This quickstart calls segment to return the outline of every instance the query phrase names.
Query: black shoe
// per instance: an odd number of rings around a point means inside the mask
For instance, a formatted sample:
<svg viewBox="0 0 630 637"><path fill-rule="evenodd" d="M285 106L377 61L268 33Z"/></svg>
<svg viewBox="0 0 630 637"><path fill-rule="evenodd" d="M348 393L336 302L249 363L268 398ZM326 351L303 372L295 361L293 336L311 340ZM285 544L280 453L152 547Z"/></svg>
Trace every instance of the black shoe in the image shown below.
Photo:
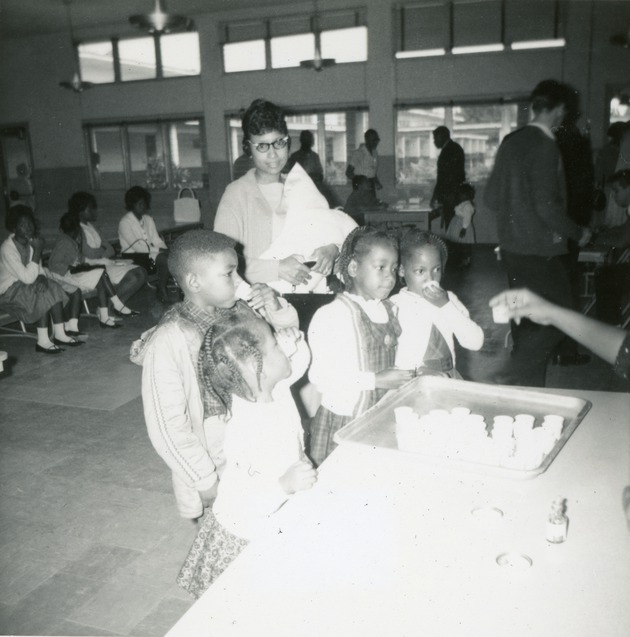
<svg viewBox="0 0 630 637"><path fill-rule="evenodd" d="M50 348L46 348L36 343L35 351L41 353L53 355L62 353L65 350L54 344Z"/></svg>
<svg viewBox="0 0 630 637"><path fill-rule="evenodd" d="M77 331L66 330L66 335L74 338L78 340L83 342L87 341L89 335L83 332Z"/></svg>
<svg viewBox="0 0 630 637"><path fill-rule="evenodd" d="M584 365L590 362L591 358L589 355L583 354L578 354L576 355L556 355L553 360L553 364L557 364L561 366Z"/></svg>
<svg viewBox="0 0 630 637"><path fill-rule="evenodd" d="M138 316L141 314L140 312L132 309L125 306L125 309L129 310L126 314L114 308L112 311L115 316L123 318L129 318L133 317Z"/></svg>
<svg viewBox="0 0 630 637"><path fill-rule="evenodd" d="M75 347L80 346L84 344L84 342L79 340L75 337L71 337L74 339L71 341L67 342L61 341L55 338L53 338L53 343L59 346L66 347L64 346L71 347ZM66 335L70 336L69 334Z"/></svg>
<svg viewBox="0 0 630 637"><path fill-rule="evenodd" d="M111 323L103 322L99 320L99 324L102 329L110 328L111 329L117 329L121 327L120 323L115 322ZM108 319L111 320L113 319Z"/></svg>

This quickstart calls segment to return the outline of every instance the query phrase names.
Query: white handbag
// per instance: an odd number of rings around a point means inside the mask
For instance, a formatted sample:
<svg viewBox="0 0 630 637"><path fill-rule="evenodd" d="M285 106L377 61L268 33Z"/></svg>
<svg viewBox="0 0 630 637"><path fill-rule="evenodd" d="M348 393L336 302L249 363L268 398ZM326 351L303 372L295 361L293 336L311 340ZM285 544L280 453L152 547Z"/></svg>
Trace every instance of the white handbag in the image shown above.
<svg viewBox="0 0 630 637"><path fill-rule="evenodd" d="M200 212L200 204L193 189L189 188L183 188L179 191L177 199L174 202L174 221L177 223L192 223L199 222L201 217ZM182 196L185 190L189 191L191 196Z"/></svg>

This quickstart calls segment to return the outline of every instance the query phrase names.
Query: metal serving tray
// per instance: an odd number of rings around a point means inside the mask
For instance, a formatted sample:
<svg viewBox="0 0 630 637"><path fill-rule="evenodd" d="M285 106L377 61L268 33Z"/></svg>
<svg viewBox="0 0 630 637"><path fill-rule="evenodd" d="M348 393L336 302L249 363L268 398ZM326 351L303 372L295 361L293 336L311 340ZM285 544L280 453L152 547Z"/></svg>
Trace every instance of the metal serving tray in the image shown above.
<svg viewBox="0 0 630 637"><path fill-rule="evenodd" d="M550 465L591 407L590 401L579 398L505 386L484 384L433 376L419 376L398 390L390 393L368 411L338 431L333 439L339 444L351 444L371 447L395 453L402 453L416 456L426 461L475 472L514 479L531 479L543 473ZM403 451L398 448L394 408L407 405L420 415L428 413L432 409L449 409L459 406L469 407L473 413L482 414L488 424L492 422L495 415L532 414L536 419L535 426L539 426L545 415L556 414L564 417L564 426L561 436L550 451L543 457L541 464L533 469L521 470L493 464L483 464L460 459L413 451Z"/></svg>

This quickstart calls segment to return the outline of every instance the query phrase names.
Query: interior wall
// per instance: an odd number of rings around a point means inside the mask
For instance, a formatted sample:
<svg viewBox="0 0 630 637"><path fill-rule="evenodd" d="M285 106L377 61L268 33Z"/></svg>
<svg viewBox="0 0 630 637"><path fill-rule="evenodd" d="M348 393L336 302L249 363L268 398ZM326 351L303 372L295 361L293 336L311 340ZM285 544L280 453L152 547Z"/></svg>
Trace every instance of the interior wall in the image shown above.
<svg viewBox="0 0 630 637"><path fill-rule="evenodd" d="M565 50L545 50L394 60L393 0L362 0L367 9L369 53L367 63L341 64L318 73L301 69L223 74L219 23L245 17L242 12L226 11L194 17L200 36L202 67L201 76L97 86L80 94L58 88L59 81L73 76L73 53L66 34L4 40L0 45L0 125L27 123L30 131L39 216L49 227L54 227L72 191L89 187L82 126L85 122L126 120L135 118L203 115L205 123L209 184L207 191L201 192L203 221L210 227L219 198L230 178L225 114L247 106L254 98L263 96L284 105L307 108L317 106L368 106L371 126L380 131L380 174L384 187L381 198L394 202L399 198L395 182L395 105L457 100L527 96L536 83L551 76L569 82L581 91L584 114L581 124L590 123L594 148L601 146L607 122L607 86L628 82L630 51L609 45L609 36L630 22L630 2L571 0L563 5L567 44ZM97 192L104 223L114 229L122 207L123 192ZM153 211L159 224L167 225L172 218L172 193L155 193ZM260 8L253 6L246 17L251 18L313 10L308 4ZM495 242L494 220L478 205L478 241ZM320 9L354 6L350 1L332 0L321 3ZM349 189L340 188L340 196L343 201Z"/></svg>

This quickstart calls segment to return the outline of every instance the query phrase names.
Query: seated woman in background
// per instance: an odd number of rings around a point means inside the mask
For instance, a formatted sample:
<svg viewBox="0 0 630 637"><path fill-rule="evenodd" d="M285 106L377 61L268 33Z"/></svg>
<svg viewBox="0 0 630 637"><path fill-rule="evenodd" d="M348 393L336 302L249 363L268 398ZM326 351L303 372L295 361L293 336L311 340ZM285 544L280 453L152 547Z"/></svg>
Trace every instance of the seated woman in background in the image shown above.
<svg viewBox="0 0 630 637"><path fill-rule="evenodd" d="M616 373L626 380L630 380L630 333L621 328L603 323L580 313L554 304L526 289L511 289L498 294L489 301L490 306L506 313L508 318L518 323L524 318L543 325L550 325L560 330L613 366Z"/></svg>
<svg viewBox="0 0 630 637"><path fill-rule="evenodd" d="M147 273L145 269L137 265L114 261L115 251L113 247L103 236L100 231L94 224L97 218L97 203L95 198L92 194L85 192L75 192L68 201L68 212L78 218L83 236L80 244L82 255L86 258L88 263L104 265L111 282L115 286L116 293L123 303L127 302L147 281Z"/></svg>
<svg viewBox="0 0 630 637"><path fill-rule="evenodd" d="M144 187L134 186L125 193L125 204L127 212L120 221L118 228L118 233L122 256L130 259L150 271L152 262L154 262L157 276L157 295L159 300L163 302L169 301L167 287L169 276L167 257L168 248L158 232L153 218L147 213L150 209L151 195Z"/></svg>
<svg viewBox="0 0 630 637"><path fill-rule="evenodd" d="M6 226L11 234L0 246L0 308L26 324L37 323L37 337L36 352L48 354L57 354L64 351L60 345L75 346L83 344L79 339L78 320L81 302L81 291L74 287L69 297L59 284L49 278L45 269L41 264L41 259L44 241L35 234L36 223L31 209L23 205L16 205L11 211L6 220ZM65 304L68 308L70 319L64 324L63 309ZM49 339L48 324L51 317L53 324L53 340Z"/></svg>
<svg viewBox="0 0 630 637"><path fill-rule="evenodd" d="M251 103L243 118L243 151L253 159L253 167L244 176L228 185L218 206L214 229L234 239L242 245L246 266L246 277L249 281L266 283L280 292L327 292L325 277L331 273L346 235L357 225L348 216L337 210L331 210L325 198L299 163L295 164L286 177L281 174L289 158L290 139L284 113L279 107L265 100L259 99Z"/></svg>
<svg viewBox="0 0 630 637"><path fill-rule="evenodd" d="M84 294L96 290L98 297L98 315L99 323L102 328L116 328L120 327L119 323L113 318L109 316L109 302L120 316L131 316L139 314L125 306L118 296L106 272L105 266L101 264L90 264L81 253L82 234L78 218L69 212L62 216L60 223L60 228L62 232L51 253L48 264L52 278L64 287L68 285L79 288Z"/></svg>

